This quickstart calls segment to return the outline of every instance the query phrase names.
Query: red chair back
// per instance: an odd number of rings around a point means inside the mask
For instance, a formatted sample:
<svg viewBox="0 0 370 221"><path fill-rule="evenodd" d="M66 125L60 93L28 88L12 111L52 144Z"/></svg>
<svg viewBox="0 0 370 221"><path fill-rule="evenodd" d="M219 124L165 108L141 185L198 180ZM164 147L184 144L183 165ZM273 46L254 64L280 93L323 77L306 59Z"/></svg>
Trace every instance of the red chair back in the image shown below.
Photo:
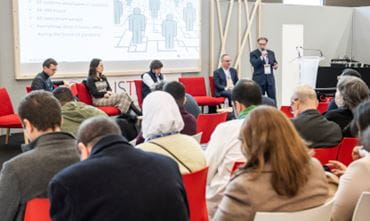
<svg viewBox="0 0 370 221"><path fill-rule="evenodd" d="M337 160L341 162L347 166L353 161L352 154L352 152L355 146L358 145L358 138L351 138L345 137L339 145Z"/></svg>
<svg viewBox="0 0 370 221"><path fill-rule="evenodd" d="M231 171L231 175L233 175L239 168L245 164L245 162L237 161L235 162L234 163Z"/></svg>
<svg viewBox="0 0 370 221"><path fill-rule="evenodd" d="M48 199L47 198L45 199L41 198L39 199L33 199L27 202L27 204L24 217L24 221L49 221L53 220L50 218L49 212L50 208L50 203Z"/></svg>
<svg viewBox="0 0 370 221"><path fill-rule="evenodd" d="M32 92L32 89L30 85L27 85L26 88L26 92L28 93Z"/></svg>
<svg viewBox="0 0 370 221"><path fill-rule="evenodd" d="M141 109L142 107L143 100L142 93L142 80L134 80L136 93L138 101L138 103L140 107Z"/></svg>
<svg viewBox="0 0 370 221"><path fill-rule="evenodd" d="M327 112L329 104L328 102L320 102L318 105L317 110L322 114L326 112Z"/></svg>
<svg viewBox="0 0 370 221"><path fill-rule="evenodd" d="M183 78L179 78L179 80L185 87L186 93L187 93L193 96L207 96L206 88L205 83L204 77L185 77Z"/></svg>
<svg viewBox="0 0 370 221"><path fill-rule="evenodd" d="M293 118L294 116L291 110L291 107L289 106L281 106L280 109L280 111L284 113L288 118Z"/></svg>
<svg viewBox="0 0 370 221"><path fill-rule="evenodd" d="M206 203L206 184L208 169L208 167L199 171L189 174L185 174L182 176L184 185L186 191L190 212L190 221L208 221L208 215Z"/></svg>
<svg viewBox="0 0 370 221"><path fill-rule="evenodd" d="M71 91L73 96L77 97L78 95L77 85L76 84L72 84L70 87Z"/></svg>
<svg viewBox="0 0 370 221"><path fill-rule="evenodd" d="M337 158L338 151L338 147L330 147L326 148L315 148L314 151L314 157L318 159L321 163L323 165L327 164L329 161L330 160L336 160Z"/></svg>
<svg viewBox="0 0 370 221"><path fill-rule="evenodd" d="M84 85L86 84L80 83L76 83L76 86L78 97L80 101L89 105L92 105L92 99L90 94L86 86Z"/></svg>
<svg viewBox="0 0 370 221"><path fill-rule="evenodd" d="M209 77L209 81L211 96L214 97L215 97L215 88L214 77L212 76Z"/></svg>
<svg viewBox="0 0 370 221"><path fill-rule="evenodd" d="M201 144L208 143L211 135L217 126L219 124L226 121L227 117L227 112L223 112L225 113L207 114L202 114L198 115L197 122L197 133L203 132L201 139Z"/></svg>
<svg viewBox="0 0 370 221"><path fill-rule="evenodd" d="M14 114L14 111L12 103L8 93L6 89L4 88L0 88L0 105L1 103L0 110L0 116L4 116Z"/></svg>

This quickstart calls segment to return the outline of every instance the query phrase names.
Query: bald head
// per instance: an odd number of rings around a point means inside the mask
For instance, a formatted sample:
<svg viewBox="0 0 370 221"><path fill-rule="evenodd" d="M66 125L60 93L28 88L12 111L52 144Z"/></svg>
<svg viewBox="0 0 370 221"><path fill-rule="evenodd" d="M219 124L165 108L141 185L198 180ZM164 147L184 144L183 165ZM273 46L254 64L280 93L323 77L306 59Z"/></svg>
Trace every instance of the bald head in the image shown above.
<svg viewBox="0 0 370 221"><path fill-rule="evenodd" d="M315 90L311 87L307 85L301 85L296 88L294 92L291 100L292 102L292 108L295 115L298 115L303 112L310 109L317 109L318 102L317 97Z"/></svg>

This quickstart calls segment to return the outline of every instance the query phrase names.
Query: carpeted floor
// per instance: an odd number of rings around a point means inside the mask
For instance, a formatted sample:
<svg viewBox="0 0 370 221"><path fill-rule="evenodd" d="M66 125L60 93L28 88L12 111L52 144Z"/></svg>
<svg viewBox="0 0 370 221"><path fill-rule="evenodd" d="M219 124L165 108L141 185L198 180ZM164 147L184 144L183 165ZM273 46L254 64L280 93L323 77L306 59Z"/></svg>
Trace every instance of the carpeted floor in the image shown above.
<svg viewBox="0 0 370 221"><path fill-rule="evenodd" d="M23 133L16 133L11 135L9 144L5 144L5 135L1 136L0 137L0 169L1 169L4 162L21 153L21 144L24 143Z"/></svg>

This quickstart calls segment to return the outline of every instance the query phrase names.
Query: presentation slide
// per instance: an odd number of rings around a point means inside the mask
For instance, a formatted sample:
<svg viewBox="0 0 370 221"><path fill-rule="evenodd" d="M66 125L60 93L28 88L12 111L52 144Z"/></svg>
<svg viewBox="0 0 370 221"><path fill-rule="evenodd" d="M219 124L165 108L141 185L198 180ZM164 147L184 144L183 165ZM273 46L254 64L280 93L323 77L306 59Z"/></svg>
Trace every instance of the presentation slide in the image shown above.
<svg viewBox="0 0 370 221"><path fill-rule="evenodd" d="M42 61L49 57L55 58L59 63L59 72L66 74L76 74L87 73L89 61L93 58L99 58L103 59L107 72L120 72L124 73L147 70L151 60L156 59L162 60L165 66L165 70L195 70L200 68L200 0L26 0L18 1L17 19L18 23L18 49L20 72L21 76L33 75L40 70Z"/></svg>

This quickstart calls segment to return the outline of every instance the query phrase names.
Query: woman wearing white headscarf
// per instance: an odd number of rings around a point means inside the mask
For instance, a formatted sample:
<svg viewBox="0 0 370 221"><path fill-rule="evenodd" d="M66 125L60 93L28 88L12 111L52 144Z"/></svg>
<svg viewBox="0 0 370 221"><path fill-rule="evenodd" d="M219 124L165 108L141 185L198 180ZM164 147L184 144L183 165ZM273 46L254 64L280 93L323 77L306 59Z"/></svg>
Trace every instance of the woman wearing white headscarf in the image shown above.
<svg viewBox="0 0 370 221"><path fill-rule="evenodd" d="M144 100L143 105L143 112L142 131L145 143L138 145L138 148L148 151L162 154L170 157L178 163L181 174L191 173L202 169L207 166L205 157L199 143L193 138L187 135L180 134L179 132L183 129L184 125L179 109L173 97L166 92L160 91L150 93Z"/></svg>

